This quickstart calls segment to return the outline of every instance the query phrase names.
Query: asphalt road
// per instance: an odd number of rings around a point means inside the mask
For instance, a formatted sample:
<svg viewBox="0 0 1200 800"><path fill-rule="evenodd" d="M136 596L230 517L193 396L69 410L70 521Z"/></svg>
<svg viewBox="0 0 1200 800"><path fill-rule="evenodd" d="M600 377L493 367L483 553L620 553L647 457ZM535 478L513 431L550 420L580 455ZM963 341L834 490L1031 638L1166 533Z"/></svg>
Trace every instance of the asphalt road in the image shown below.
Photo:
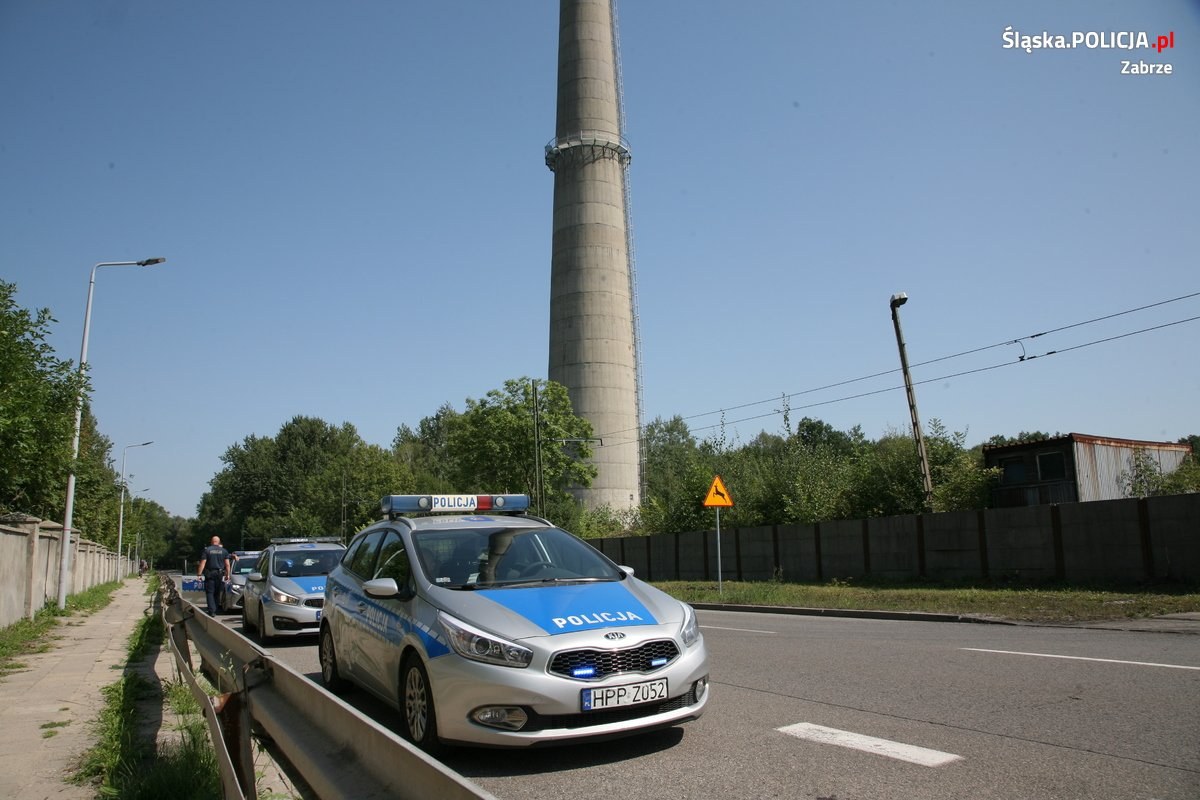
<svg viewBox="0 0 1200 800"><path fill-rule="evenodd" d="M1009 798L1197 800L1200 788L1200 636L1149 632L836 618L713 611L698 612L712 661L713 694L704 718L670 730L612 742L531 751L455 750L443 759L449 766L503 800L612 794L621 797L813 798L817 800ZM274 644L275 654L319 682L315 640ZM352 691L344 698L385 724L398 725L398 718L362 692Z"/></svg>

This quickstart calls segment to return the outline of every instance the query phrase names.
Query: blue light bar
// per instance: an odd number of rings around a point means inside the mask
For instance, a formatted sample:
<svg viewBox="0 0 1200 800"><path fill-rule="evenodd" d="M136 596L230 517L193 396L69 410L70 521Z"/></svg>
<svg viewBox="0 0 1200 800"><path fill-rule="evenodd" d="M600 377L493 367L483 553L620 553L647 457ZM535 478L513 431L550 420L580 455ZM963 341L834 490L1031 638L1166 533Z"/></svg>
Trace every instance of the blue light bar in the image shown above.
<svg viewBox="0 0 1200 800"><path fill-rule="evenodd" d="M651 667L660 667L668 663L668 659L664 657L658 657L651 659L650 664Z"/></svg>
<svg viewBox="0 0 1200 800"><path fill-rule="evenodd" d="M587 678L594 677L596 673L596 667L592 666L583 666L572 669L572 676L576 678Z"/></svg>
<svg viewBox="0 0 1200 800"><path fill-rule="evenodd" d="M381 511L386 516L419 513L464 513L525 511L529 508L530 500L527 495L391 495L383 497L381 501Z"/></svg>

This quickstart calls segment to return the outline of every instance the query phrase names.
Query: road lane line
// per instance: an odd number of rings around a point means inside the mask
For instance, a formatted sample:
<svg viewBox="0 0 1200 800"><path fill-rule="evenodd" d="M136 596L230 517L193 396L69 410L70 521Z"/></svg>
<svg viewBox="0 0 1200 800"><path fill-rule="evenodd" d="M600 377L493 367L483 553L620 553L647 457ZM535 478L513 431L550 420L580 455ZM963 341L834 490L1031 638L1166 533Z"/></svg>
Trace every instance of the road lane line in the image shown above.
<svg viewBox="0 0 1200 800"><path fill-rule="evenodd" d="M961 756L930 749L808 723L800 723L776 729L783 733L798 738L862 751L924 766L938 767L961 760Z"/></svg>
<svg viewBox="0 0 1200 800"><path fill-rule="evenodd" d="M707 625L701 625L701 629L712 629L732 631L758 633L775 635L775 631L760 630L717 626Z"/></svg>
<svg viewBox="0 0 1200 800"><path fill-rule="evenodd" d="M1040 653L972 648L960 648L969 651L1002 654L1030 656L1037 657L1087 661L1109 663L1179 669L1200 671L1200 667L1194 666L1132 661L1112 659L1096 658Z"/></svg>

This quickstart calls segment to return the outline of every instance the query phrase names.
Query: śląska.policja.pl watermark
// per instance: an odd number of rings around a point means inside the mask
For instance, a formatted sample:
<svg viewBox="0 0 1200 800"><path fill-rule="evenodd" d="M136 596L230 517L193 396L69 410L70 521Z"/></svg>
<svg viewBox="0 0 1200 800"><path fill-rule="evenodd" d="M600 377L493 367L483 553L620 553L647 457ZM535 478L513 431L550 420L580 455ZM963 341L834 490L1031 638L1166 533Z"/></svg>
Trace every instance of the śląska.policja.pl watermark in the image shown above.
<svg viewBox="0 0 1200 800"><path fill-rule="evenodd" d="M1175 32L1154 35L1141 31L1122 31L1088 32L1076 31L1066 34L1053 34L1047 31L1027 34L1007 25L1001 35L1003 49L1022 50L1028 54L1044 49L1110 49L1131 51L1149 50L1161 55L1164 50L1173 50L1176 44ZM1120 74L1137 76L1173 74L1173 64L1166 62L1139 60L1121 60Z"/></svg>

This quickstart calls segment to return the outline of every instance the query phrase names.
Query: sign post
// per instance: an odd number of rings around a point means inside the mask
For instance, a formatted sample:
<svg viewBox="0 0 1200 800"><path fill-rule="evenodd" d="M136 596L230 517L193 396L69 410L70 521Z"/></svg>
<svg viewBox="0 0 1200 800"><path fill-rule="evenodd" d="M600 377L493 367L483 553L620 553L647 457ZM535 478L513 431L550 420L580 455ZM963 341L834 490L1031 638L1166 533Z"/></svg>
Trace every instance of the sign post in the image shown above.
<svg viewBox="0 0 1200 800"><path fill-rule="evenodd" d="M717 562L719 596L723 599L723 585L720 528L720 508L733 508L733 501L720 476L716 475L714 478L703 504L707 508L714 508L716 512L716 528Z"/></svg>

